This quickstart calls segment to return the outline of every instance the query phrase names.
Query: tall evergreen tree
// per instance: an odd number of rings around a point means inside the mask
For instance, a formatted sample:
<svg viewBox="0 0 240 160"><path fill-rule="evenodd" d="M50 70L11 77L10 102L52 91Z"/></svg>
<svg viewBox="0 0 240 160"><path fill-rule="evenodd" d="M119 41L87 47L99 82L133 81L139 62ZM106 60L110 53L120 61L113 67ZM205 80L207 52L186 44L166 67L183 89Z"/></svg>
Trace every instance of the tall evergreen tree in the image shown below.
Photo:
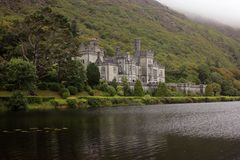
<svg viewBox="0 0 240 160"><path fill-rule="evenodd" d="M159 83L156 93L156 96L162 97L165 96L169 96L169 91L165 83Z"/></svg>
<svg viewBox="0 0 240 160"><path fill-rule="evenodd" d="M100 74L99 69L94 63L90 63L87 68L87 74L88 84L92 87L98 85L100 80Z"/></svg>
<svg viewBox="0 0 240 160"><path fill-rule="evenodd" d="M122 84L123 88L124 96L130 96L131 95L131 91L129 86L128 79L125 77L123 77L122 80Z"/></svg>
<svg viewBox="0 0 240 160"><path fill-rule="evenodd" d="M64 73L64 79L67 83L68 86L73 86L77 87L79 91L83 90L84 86L85 83L87 79L86 75L86 71L85 71L84 67L80 61L76 60L71 60L67 62Z"/></svg>
<svg viewBox="0 0 240 160"><path fill-rule="evenodd" d="M139 80L137 80L134 87L134 95L137 96L144 96L144 92L141 81Z"/></svg>

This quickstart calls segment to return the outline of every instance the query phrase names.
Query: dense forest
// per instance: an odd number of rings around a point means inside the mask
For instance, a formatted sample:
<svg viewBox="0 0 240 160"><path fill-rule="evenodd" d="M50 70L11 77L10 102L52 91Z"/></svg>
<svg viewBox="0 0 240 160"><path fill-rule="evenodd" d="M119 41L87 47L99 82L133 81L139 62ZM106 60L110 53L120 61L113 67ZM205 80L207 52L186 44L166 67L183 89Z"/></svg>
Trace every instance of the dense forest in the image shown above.
<svg viewBox="0 0 240 160"><path fill-rule="evenodd" d="M57 82L67 81L65 75L72 70L65 70L72 67L68 62L77 54L78 48L80 43L85 43L90 39L94 37L99 39L101 47L103 47L108 55L113 55L116 45L120 46L123 51L128 51L133 52L132 40L137 37L142 39L144 45L143 49L151 49L155 51L155 58L161 63L166 66L167 75L167 82L187 82L211 84L210 90L221 87L222 94L227 95L237 95L240 89L240 73L239 69L240 59L240 44L237 38L223 32L213 26L193 22L182 15L173 11L157 2L153 0L64 0L37 0L33 1L27 0L23 0L18 2L6 1L2 0L0 7L0 51L1 71L0 75L1 83L10 84L15 81L4 77L8 75L10 68L6 69L5 66L14 65L19 62L19 58L32 63L36 70L36 77L32 77L37 83L46 81Z"/></svg>

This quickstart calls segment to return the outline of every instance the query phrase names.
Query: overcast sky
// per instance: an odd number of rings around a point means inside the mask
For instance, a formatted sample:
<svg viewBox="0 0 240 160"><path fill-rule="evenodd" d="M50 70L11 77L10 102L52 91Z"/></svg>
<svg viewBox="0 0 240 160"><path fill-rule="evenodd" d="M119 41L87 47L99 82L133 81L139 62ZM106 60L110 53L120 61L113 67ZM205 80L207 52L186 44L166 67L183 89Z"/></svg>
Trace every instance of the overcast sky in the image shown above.
<svg viewBox="0 0 240 160"><path fill-rule="evenodd" d="M160 2L176 10L183 12L187 12L192 13L221 22L236 27L240 27L240 0L157 0Z"/></svg>

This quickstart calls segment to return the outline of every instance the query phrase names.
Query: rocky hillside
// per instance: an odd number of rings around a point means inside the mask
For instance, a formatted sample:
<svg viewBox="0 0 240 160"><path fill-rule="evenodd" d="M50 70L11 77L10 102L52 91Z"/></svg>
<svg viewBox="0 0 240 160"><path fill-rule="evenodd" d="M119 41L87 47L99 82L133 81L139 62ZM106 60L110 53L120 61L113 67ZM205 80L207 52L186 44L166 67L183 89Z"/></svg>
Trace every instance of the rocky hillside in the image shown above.
<svg viewBox="0 0 240 160"><path fill-rule="evenodd" d="M123 51L133 51L133 42L134 38L138 37L142 38L143 44L143 48L154 50L156 59L166 66L171 79L178 80L181 76L182 69L188 74L184 78L189 81L195 81L197 78L197 68L199 64L203 63L216 68L223 68L228 71L237 70L240 65L240 44L238 40L239 36L235 37L229 33L227 34L220 30L205 24L194 22L188 19L183 15L178 13L159 3L154 0L20 0L16 3L10 0L0 0L1 7L0 18L4 21L9 21L21 18L42 6L51 6L53 10L64 15L70 19L77 21L80 33L80 40L85 41L93 37L99 38L101 46L104 47L109 55L114 54L114 49L116 45L120 45ZM175 72L181 75L174 77Z"/></svg>

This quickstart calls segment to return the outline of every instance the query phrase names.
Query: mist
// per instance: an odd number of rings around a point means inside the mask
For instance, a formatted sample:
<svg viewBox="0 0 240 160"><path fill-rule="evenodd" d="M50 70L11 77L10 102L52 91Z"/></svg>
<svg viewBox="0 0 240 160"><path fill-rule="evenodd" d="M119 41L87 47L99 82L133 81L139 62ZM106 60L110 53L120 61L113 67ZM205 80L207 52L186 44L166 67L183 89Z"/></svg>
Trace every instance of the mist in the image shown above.
<svg viewBox="0 0 240 160"><path fill-rule="evenodd" d="M240 26L240 8L239 10L240 4L240 0L156 0L163 4L178 11L187 15L187 16L194 17L199 16L203 18L211 19L215 21L229 25L233 27L235 27L239 28Z"/></svg>

